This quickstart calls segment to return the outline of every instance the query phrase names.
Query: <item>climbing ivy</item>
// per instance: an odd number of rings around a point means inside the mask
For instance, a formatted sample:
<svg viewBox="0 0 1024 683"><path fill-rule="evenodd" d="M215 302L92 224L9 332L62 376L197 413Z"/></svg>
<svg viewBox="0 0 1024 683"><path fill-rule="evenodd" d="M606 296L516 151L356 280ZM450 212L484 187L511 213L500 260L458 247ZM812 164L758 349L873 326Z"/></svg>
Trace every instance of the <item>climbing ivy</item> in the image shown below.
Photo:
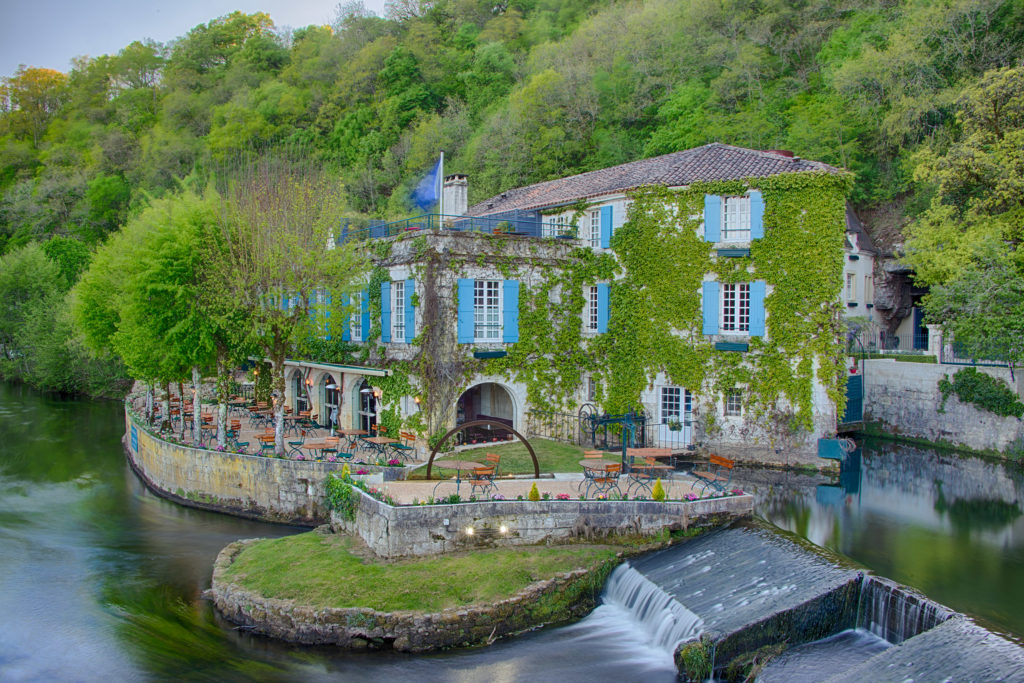
<svg viewBox="0 0 1024 683"><path fill-rule="evenodd" d="M422 240L413 244L418 278L431 312L421 309L421 324L413 359L388 359L386 347L367 343L364 353L390 368L393 374L376 382L390 398L417 394L410 377L415 377L424 403L451 404L477 373L500 376L523 383L530 406L544 411L576 406L585 372L598 379L599 403L611 413L640 408L640 397L660 373L713 403L727 390L741 385L748 420L795 430L812 428L813 386L817 378L841 412L845 401L839 305L846 198L852 180L846 174L804 173L740 180L696 183L680 191L650 186L633 191L626 223L614 233L608 253L581 247L545 255L533 249L529 258L509 248L505 236L473 236L488 243L486 253L462 257L442 256ZM468 264L491 266L505 278L520 280L519 342L508 346L506 357L482 360L472 357L473 346L455 344L452 320L457 306L457 286L438 292L441 271L460 276ZM767 338L750 338L747 352L716 350L711 339L702 334L701 283L708 272L722 282L766 281L770 289L765 301ZM752 242L748 258L719 257L699 233L705 194L740 195L752 188L760 189L765 200L765 236ZM609 334L591 335L584 332L585 286L610 282ZM380 337L380 284L390 276L380 264L372 272L370 286L371 342ZM396 402L382 413L382 422L395 432L402 423ZM436 432L444 426L433 415L428 426L418 414L404 421ZM712 409L704 414L705 430L714 430ZM574 207L579 214L589 207L583 202ZM780 396L791 407L779 408Z"/></svg>

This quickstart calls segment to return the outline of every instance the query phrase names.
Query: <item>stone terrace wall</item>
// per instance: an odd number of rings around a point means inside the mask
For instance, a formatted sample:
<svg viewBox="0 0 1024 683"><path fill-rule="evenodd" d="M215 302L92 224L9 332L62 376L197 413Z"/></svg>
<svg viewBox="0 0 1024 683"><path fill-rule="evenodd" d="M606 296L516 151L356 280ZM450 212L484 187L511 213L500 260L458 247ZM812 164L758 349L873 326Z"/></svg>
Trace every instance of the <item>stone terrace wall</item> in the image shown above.
<svg viewBox="0 0 1024 683"><path fill-rule="evenodd" d="M1004 418L961 402L953 394L946 402L944 414L938 412L942 399L937 382L947 375L952 376L961 366L901 362L894 360L866 360L865 365L865 420L880 424L886 431L905 436L947 442L978 450L1006 451L1024 437L1024 423L1014 417ZM1013 387L1008 368L978 367L979 371L1004 379Z"/></svg>
<svg viewBox="0 0 1024 683"><path fill-rule="evenodd" d="M342 471L343 463L299 461L205 450L169 443L148 432L143 423L136 420L126 408L126 426L125 449L131 465L148 486L160 494L182 504L268 521L307 525L321 524L328 519L328 511L324 505L324 484L329 474Z"/></svg>
<svg viewBox="0 0 1024 683"><path fill-rule="evenodd" d="M360 494L354 521L349 521L332 512L331 523L333 528L357 535L380 557L388 558L435 554L492 545L528 545L618 534L655 535L663 529L679 530L720 524L752 512L753 496L743 495L684 502L630 501L492 501L449 505L403 506L391 507L353 487ZM507 526L506 534L499 531L502 525Z"/></svg>

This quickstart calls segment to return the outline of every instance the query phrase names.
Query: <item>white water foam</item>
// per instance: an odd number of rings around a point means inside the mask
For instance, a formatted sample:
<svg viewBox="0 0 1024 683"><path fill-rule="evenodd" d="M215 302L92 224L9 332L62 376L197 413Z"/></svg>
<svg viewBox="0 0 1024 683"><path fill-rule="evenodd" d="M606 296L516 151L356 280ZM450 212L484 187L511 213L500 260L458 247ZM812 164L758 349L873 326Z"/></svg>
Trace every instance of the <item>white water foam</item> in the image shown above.
<svg viewBox="0 0 1024 683"><path fill-rule="evenodd" d="M671 657L680 643L697 638L703 629L703 620L636 570L627 562L614 570L607 581L603 594L604 602L619 608L628 614L645 633L650 643Z"/></svg>

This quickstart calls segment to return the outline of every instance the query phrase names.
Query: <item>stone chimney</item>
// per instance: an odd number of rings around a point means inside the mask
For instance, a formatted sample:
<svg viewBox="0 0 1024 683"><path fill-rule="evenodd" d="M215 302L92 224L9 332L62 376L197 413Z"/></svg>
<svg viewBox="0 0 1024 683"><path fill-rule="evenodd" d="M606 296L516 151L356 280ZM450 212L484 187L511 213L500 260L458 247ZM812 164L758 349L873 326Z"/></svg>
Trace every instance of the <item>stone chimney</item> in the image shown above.
<svg viewBox="0 0 1024 683"><path fill-rule="evenodd" d="M445 177L443 187L443 210L445 215L462 216L466 214L468 207L468 180L466 174L453 174Z"/></svg>

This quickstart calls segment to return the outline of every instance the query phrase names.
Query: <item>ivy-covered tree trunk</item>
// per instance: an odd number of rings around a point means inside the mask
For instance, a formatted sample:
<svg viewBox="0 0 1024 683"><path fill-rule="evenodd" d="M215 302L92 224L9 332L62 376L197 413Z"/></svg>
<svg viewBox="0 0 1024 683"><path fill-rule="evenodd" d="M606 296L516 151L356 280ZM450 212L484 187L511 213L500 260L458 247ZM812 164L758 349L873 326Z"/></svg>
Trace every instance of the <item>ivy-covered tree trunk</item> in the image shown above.
<svg viewBox="0 0 1024 683"><path fill-rule="evenodd" d="M218 404L217 427L217 445L222 448L226 448L226 440L228 405L227 406L229 378L227 367L223 353L218 353L217 366L217 392Z"/></svg>
<svg viewBox="0 0 1024 683"><path fill-rule="evenodd" d="M273 359L273 389L272 394L275 423L275 454L280 457L285 456L284 443L284 418L285 396L285 370L284 366L285 354L281 353Z"/></svg>
<svg viewBox="0 0 1024 683"><path fill-rule="evenodd" d="M201 378L200 371L198 366L192 366L193 404L193 443L197 444L201 442L201 436L202 432L201 427L202 423L201 410Z"/></svg>
<svg viewBox="0 0 1024 683"><path fill-rule="evenodd" d="M185 414L185 408L186 402L183 382L177 381L179 401L179 415L181 424L179 437L183 442L184 438L186 425Z"/></svg>
<svg viewBox="0 0 1024 683"><path fill-rule="evenodd" d="M172 430L171 412L171 403L170 382L164 382L163 387L162 406L163 404L162 413L163 420L160 428L160 432Z"/></svg>

